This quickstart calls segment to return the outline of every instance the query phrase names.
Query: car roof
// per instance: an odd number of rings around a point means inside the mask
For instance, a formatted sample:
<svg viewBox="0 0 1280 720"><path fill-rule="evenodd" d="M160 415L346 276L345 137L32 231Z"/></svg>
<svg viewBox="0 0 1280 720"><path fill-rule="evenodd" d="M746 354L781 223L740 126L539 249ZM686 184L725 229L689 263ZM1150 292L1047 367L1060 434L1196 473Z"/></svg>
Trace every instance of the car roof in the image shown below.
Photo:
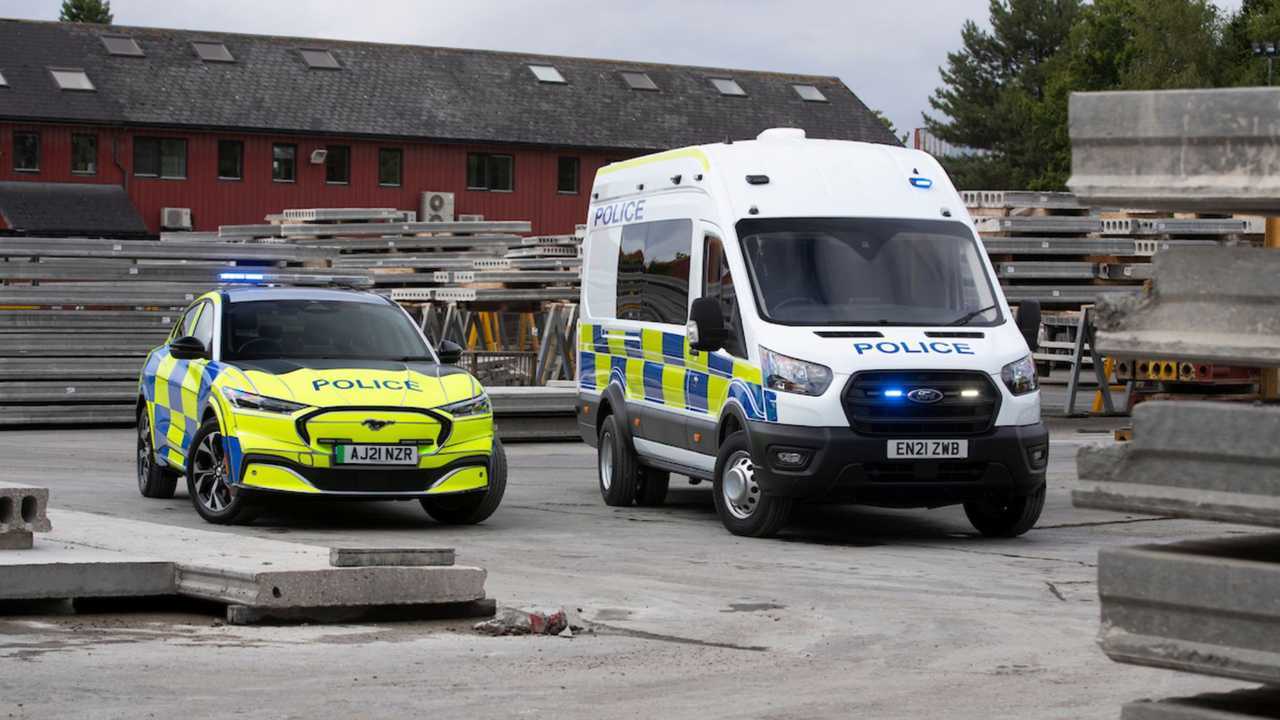
<svg viewBox="0 0 1280 720"><path fill-rule="evenodd" d="M228 287L221 290L226 301L233 303L261 301L290 300L304 300L382 304L387 302L383 297L370 293L354 291L323 289L248 286L250 287Z"/></svg>

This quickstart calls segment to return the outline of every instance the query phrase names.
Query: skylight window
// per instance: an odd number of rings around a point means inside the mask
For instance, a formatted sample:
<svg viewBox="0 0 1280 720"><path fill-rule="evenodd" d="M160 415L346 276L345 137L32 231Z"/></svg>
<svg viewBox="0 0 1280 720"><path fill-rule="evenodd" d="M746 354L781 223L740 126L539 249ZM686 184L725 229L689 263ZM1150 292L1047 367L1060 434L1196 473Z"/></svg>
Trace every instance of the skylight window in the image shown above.
<svg viewBox="0 0 1280 720"><path fill-rule="evenodd" d="M194 41L193 46L198 56L205 62L225 62L230 63L235 61L234 57L223 43L214 41Z"/></svg>
<svg viewBox="0 0 1280 720"><path fill-rule="evenodd" d="M83 69L67 69L49 68L50 72L60 89L66 91L95 91L96 89Z"/></svg>
<svg viewBox="0 0 1280 720"><path fill-rule="evenodd" d="M540 83L553 83L564 84L566 81L562 74L555 67L548 65L542 65L530 64L528 67Z"/></svg>
<svg viewBox="0 0 1280 720"><path fill-rule="evenodd" d="M335 58L329 50L321 49L301 49L301 53L308 66L314 69L340 69L341 67Z"/></svg>
<svg viewBox="0 0 1280 720"><path fill-rule="evenodd" d="M809 102L828 102L826 97L817 86L806 84L793 84L793 88L802 100Z"/></svg>
<svg viewBox="0 0 1280 720"><path fill-rule="evenodd" d="M658 87L650 77L645 72L628 72L624 71L621 74L624 80L632 90L649 91L657 91Z"/></svg>
<svg viewBox="0 0 1280 720"><path fill-rule="evenodd" d="M710 81L714 87L721 95L728 96L745 96L746 92L743 89L735 80L728 78L710 78Z"/></svg>
<svg viewBox="0 0 1280 720"><path fill-rule="evenodd" d="M125 36L109 36L105 35L100 37L110 55L119 56L144 57L144 53L138 44L133 38Z"/></svg>

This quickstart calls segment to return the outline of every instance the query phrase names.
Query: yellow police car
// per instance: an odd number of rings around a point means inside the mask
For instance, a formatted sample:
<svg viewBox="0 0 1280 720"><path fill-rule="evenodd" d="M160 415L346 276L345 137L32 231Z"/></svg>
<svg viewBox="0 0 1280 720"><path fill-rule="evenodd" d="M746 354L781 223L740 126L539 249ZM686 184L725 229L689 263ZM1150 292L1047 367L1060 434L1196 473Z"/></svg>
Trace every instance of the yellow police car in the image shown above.
<svg viewBox="0 0 1280 720"><path fill-rule="evenodd" d="M370 293L328 289L230 286L202 295L182 313L165 344L151 351L141 372L137 404L137 475L140 494L153 498L172 498L179 475L185 475L193 507L209 522L222 524L248 522L263 500L273 496L363 499L418 499L429 516L448 524L478 523L491 515L501 502L506 483L506 456L495 434L491 404L480 383L457 366L462 350L449 341L434 349L405 311L388 299Z"/></svg>

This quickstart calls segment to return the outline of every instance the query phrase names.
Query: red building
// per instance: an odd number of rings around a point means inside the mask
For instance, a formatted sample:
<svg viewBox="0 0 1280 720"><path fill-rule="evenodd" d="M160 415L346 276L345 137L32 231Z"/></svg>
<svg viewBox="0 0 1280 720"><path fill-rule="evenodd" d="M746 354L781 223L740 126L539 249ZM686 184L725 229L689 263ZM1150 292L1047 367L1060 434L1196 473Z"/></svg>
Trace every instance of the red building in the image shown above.
<svg viewBox="0 0 1280 720"><path fill-rule="evenodd" d="M532 221L536 233L567 233L584 220L594 171L611 161L671 147L749 137L770 126L804 127L811 136L896 143L895 139L838 78L409 46L173 30L0 20L0 231L31 234L154 234L161 230L162 208L189 208L193 230L215 230L219 225L261 223L265 215L299 207L390 207L417 211L424 191L453 193L455 213Z"/></svg>

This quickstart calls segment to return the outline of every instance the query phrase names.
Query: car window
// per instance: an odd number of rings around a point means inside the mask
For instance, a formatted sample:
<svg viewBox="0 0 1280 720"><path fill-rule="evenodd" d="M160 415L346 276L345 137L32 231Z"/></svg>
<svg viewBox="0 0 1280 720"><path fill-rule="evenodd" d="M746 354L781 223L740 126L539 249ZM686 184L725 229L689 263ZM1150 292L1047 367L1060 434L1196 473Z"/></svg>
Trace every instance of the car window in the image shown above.
<svg viewBox="0 0 1280 720"><path fill-rule="evenodd" d="M215 315L212 304L207 301L201 305L201 310L192 330L191 334L202 342L207 350L211 350L213 342L213 328Z"/></svg>
<svg viewBox="0 0 1280 720"><path fill-rule="evenodd" d="M200 309L203 303L196 303L189 308L183 313L175 324L174 329L171 335L171 340L190 335L194 327Z"/></svg>

